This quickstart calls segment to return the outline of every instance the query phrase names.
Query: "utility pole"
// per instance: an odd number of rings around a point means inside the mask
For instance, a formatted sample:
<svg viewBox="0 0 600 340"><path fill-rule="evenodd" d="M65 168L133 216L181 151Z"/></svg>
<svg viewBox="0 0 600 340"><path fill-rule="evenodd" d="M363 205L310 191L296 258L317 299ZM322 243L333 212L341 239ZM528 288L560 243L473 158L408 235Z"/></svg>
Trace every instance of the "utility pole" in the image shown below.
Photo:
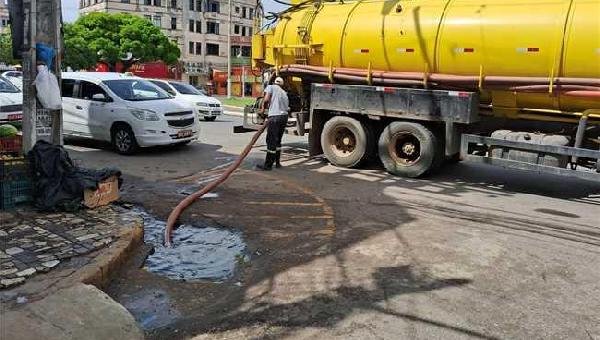
<svg viewBox="0 0 600 340"><path fill-rule="evenodd" d="M231 98L231 37L232 15L232 11L231 0L228 0L228 19L229 17L228 23L227 46L227 98Z"/></svg>
<svg viewBox="0 0 600 340"><path fill-rule="evenodd" d="M53 61L53 66L50 70L60 79L62 49L62 36L61 32L62 20L60 0L23 0L11 2L15 6L23 6L24 24L22 28L24 33L24 38L21 51L23 71L23 147L25 152L29 151L35 144L37 140L45 140L54 144L62 144L62 110L48 110L41 107L37 100L37 93L33 82L37 75L37 68L38 62L36 52L36 44L41 43L51 47L55 50L55 57Z"/></svg>

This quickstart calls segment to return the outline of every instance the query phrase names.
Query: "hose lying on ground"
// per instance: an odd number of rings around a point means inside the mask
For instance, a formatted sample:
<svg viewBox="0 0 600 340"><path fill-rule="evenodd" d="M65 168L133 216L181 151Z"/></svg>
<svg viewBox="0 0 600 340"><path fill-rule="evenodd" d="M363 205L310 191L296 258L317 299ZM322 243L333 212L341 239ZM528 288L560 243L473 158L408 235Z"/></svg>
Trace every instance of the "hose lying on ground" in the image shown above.
<svg viewBox="0 0 600 340"><path fill-rule="evenodd" d="M170 247L172 244L171 240L173 227L181 214L185 209L195 201L204 195L209 192L228 179L231 174L240 166L251 150L253 146L264 131L267 125L267 121L265 121L261 128L256 132L251 140L233 164L229 166L221 176L204 187L200 190L190 195L180 202L173 210L169 216L166 224L164 236L165 240L165 245Z"/></svg>

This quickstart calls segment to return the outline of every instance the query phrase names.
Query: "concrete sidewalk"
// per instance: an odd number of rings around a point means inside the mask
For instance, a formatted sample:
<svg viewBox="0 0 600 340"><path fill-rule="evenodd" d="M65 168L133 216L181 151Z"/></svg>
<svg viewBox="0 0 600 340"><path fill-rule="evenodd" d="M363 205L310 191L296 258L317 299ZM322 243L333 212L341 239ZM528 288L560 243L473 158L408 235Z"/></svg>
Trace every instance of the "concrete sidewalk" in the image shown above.
<svg viewBox="0 0 600 340"><path fill-rule="evenodd" d="M49 334L57 335L56 339L74 338L101 339L111 338L136 339L136 334L141 334L132 318L124 308L93 286L102 287L111 279L111 275L125 262L128 256L143 240L143 230L142 219L135 213L118 205L88 210L82 210L75 213L57 213L47 214L35 212L30 207L8 212L0 212L0 298L0 339L33 339L48 338ZM107 337L109 330L112 337Z"/></svg>

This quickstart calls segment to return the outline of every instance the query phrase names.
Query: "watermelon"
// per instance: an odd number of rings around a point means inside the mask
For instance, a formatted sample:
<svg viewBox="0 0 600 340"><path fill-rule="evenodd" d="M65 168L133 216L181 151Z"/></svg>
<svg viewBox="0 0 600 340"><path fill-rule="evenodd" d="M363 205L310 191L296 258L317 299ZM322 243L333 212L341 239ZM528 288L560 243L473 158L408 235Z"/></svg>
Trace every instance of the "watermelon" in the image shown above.
<svg viewBox="0 0 600 340"><path fill-rule="evenodd" d="M11 137L16 136L18 132L17 128L12 125L6 124L2 124L4 125L0 125L0 137Z"/></svg>

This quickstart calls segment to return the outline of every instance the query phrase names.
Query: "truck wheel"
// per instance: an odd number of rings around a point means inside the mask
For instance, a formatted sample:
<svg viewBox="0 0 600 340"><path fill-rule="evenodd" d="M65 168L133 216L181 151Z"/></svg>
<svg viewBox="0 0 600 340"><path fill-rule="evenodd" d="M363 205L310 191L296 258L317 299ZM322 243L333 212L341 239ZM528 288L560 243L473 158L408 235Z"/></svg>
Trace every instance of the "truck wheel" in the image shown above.
<svg viewBox="0 0 600 340"><path fill-rule="evenodd" d="M131 128L126 125L122 124L115 127L112 134L112 144L116 151L120 154L126 155L130 155L136 152L138 148L138 145L134 134Z"/></svg>
<svg viewBox="0 0 600 340"><path fill-rule="evenodd" d="M380 159L387 171L392 174L407 177L415 178L423 175L435 168L439 165L437 138L431 131L422 125L417 123L401 122L392 122L383 131L379 139L378 149Z"/></svg>
<svg viewBox="0 0 600 340"><path fill-rule="evenodd" d="M361 124L358 120L348 117L340 116L336 116L326 122L321 135L321 143L325 156L332 164L342 167L355 167L368 158L371 144L374 143L374 138L370 134L370 130Z"/></svg>

